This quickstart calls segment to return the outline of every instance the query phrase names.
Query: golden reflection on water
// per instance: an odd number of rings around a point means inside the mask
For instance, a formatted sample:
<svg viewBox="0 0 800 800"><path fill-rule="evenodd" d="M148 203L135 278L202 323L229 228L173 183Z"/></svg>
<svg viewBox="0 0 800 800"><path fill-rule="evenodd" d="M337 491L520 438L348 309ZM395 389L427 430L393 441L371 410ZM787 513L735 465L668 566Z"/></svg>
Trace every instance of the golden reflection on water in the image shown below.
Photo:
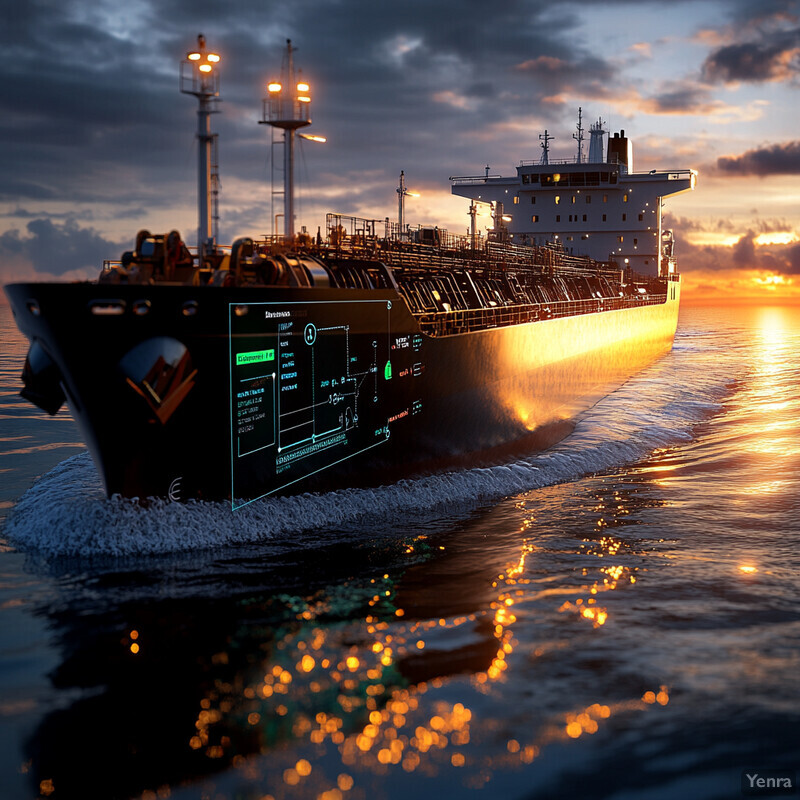
<svg viewBox="0 0 800 800"><path fill-rule="evenodd" d="M791 457L800 453L800 446L791 432L795 427L800 404L796 391L787 392L787 381L792 380L791 372L797 358L794 341L796 337L786 316L787 309L768 308L760 310L754 350L753 374L741 402L739 412L745 435L744 449L749 452L781 457Z"/></svg>
<svg viewBox="0 0 800 800"><path fill-rule="evenodd" d="M740 351L735 354L736 367L731 371L732 391L716 421L710 438L704 434L703 445L706 460L660 458L663 454L655 453L645 469L640 470L652 482L667 489L676 488L681 482L702 480L708 483L707 495L716 497L722 509L726 503L750 508L758 497L766 503L785 501L790 497L800 454L800 441L797 436L797 421L800 416L800 373L797 354L800 343L800 327L796 308L755 308L747 325L747 339L739 335ZM725 353L714 351L712 358L725 358Z"/></svg>
<svg viewBox="0 0 800 800"><path fill-rule="evenodd" d="M532 763L549 744L569 742L596 733L617 714L668 704L668 687L660 686L624 701L595 703L549 715L527 726L528 736L508 735L500 751L495 738L504 734L504 719L493 717L478 698L491 695L495 687L514 681L518 647L516 624L530 602L552 598L554 611L569 615L599 631L609 620L609 609L599 602L599 596L636 584L636 568L616 561L630 546L607 531L630 513L624 497L616 492L589 510L594 517L593 530L576 554L583 559L609 559L600 567L582 566L573 578L548 587L536 573L537 543L529 536L535 520L522 501L516 509L523 512L516 551L491 581L490 597L472 612L412 619L413 607L399 608L401 591L387 574L371 580L370 612L361 621L331 622L331 598L296 602L295 620L272 646L257 671L218 682L202 701L186 745L209 759L228 758L234 767L260 771L264 766L238 753L233 729L247 728L258 738L258 750L280 766L281 787L265 797L302 795L333 800L377 776L388 777L394 770L431 776L448 769L464 770L462 785L480 789L496 772ZM473 642L478 631L486 630L485 656L460 660L441 647L460 638ZM540 658L551 647L570 646L566 643L531 648L527 641L520 656L523 680L531 658ZM424 537L416 537L403 548L412 557L427 545ZM339 766L331 771L329 758L335 752ZM225 652L211 660L225 664ZM591 572L599 577L582 581ZM487 736L496 746L486 747Z"/></svg>

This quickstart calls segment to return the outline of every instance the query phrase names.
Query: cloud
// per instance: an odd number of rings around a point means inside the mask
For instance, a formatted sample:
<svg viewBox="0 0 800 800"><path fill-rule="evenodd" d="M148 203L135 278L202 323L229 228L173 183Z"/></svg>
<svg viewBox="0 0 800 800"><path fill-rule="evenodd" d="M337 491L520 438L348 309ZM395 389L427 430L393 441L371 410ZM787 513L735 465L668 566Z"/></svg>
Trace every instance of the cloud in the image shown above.
<svg viewBox="0 0 800 800"><path fill-rule="evenodd" d="M748 224L743 234L742 227L726 220L701 220L667 214L664 221L665 227L674 229L676 236L676 247L680 270L686 273L733 273L758 272L766 274L789 276L800 274L800 245L790 223L782 219L755 219Z"/></svg>
<svg viewBox="0 0 800 800"><path fill-rule="evenodd" d="M631 45L628 50L630 50L638 55L648 59L652 58L652 42L638 42Z"/></svg>
<svg viewBox="0 0 800 800"><path fill-rule="evenodd" d="M725 156L717 159L717 169L724 174L733 175L756 175L760 177L772 175L793 175L800 174L800 140L796 140L772 145L747 151L739 156Z"/></svg>
<svg viewBox="0 0 800 800"><path fill-rule="evenodd" d="M751 230L741 237L737 243L733 246L732 259L736 266L750 268L754 266L756 262L756 256L754 240L756 234Z"/></svg>
<svg viewBox="0 0 800 800"><path fill-rule="evenodd" d="M796 244L789 248L787 255L788 270L789 274L800 275L800 244Z"/></svg>
<svg viewBox="0 0 800 800"><path fill-rule="evenodd" d="M605 90L613 93L615 73L611 62L579 51L571 52L567 51L559 54L538 55L534 58L529 58L515 65L514 72L525 79L528 88L533 88L542 100L548 100L551 104L561 97L568 95L581 95L599 98Z"/></svg>
<svg viewBox="0 0 800 800"><path fill-rule="evenodd" d="M671 114L713 113L718 109L720 104L714 102L707 88L692 80L668 81L660 91L646 100L650 113Z"/></svg>
<svg viewBox="0 0 800 800"><path fill-rule="evenodd" d="M693 62L663 56L662 39L642 40L643 26L616 25L629 8L669 39L670 54L686 45L656 0L616 0L607 4L552 3L548 0L505 0L488 10L483 0L465 0L457 6L420 0L375 5L374 0L299 0L281 6L259 0L237 0L235 13L218 0L136 0L123 8L114 0L24 0L0 29L0 118L0 144L7 155L0 192L5 211L0 223L13 229L0 239L0 252L50 272L81 262L95 274L102 259L130 248L136 228L181 229L193 245L196 196L196 99L177 94L178 64L200 30L222 55L222 103L211 124L219 136L221 241L249 232L270 232L283 203L271 195L272 154L281 168L280 148L270 149L270 129L258 124L264 82L278 73L288 37L298 49L294 61L313 86L312 130L328 136L328 144L297 147L298 222L315 230L327 210L381 218L395 213L397 177L401 168L424 199L414 205L415 221L444 221L449 174L480 174L488 162L495 171L510 175L518 158L539 158L537 134L547 128L557 139L554 149L570 155L577 106L582 105L586 121L600 111L617 125L636 114L637 142L654 126L671 143L658 153L675 152L675 141L696 141L693 127L759 117L766 109L756 101L720 99L718 82L735 72L722 49L744 42L783 47L775 32L793 27L780 0L759 0L757 26L753 2L711 0L720 31L716 39L706 35L702 52L720 53L713 83L702 79ZM696 3L680 3L692 25ZM716 158L718 135L701 157ZM697 13L698 26L711 15ZM613 43L603 32L614 29Z"/></svg>
<svg viewBox="0 0 800 800"><path fill-rule="evenodd" d="M713 83L757 83L791 81L796 79L800 70L800 28L793 28L761 32L759 39L752 41L743 41L721 46L708 55L703 65L702 72L704 79Z"/></svg>
<svg viewBox="0 0 800 800"><path fill-rule="evenodd" d="M55 275L61 275L83 269L95 278L105 259L118 257L130 244L109 241L92 229L78 227L73 220L60 224L54 223L49 219L41 218L29 221L26 226L27 236L14 229L0 235L0 261L8 260L20 264L29 264L35 271Z"/></svg>

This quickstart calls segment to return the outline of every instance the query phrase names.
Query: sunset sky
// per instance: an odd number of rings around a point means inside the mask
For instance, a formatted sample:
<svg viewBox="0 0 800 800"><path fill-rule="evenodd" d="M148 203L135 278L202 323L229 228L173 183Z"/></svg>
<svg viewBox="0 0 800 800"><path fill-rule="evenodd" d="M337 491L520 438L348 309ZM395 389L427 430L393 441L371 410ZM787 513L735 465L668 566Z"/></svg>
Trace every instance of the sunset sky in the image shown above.
<svg viewBox="0 0 800 800"><path fill-rule="evenodd" d="M327 145L304 144L298 159L298 220L314 232L328 210L379 219L396 214L396 185L401 168L420 198L407 201L407 220L466 231L468 201L450 196L448 176L481 173L487 163L494 173L510 175L520 160L540 157L538 134L549 129L553 157L572 157L578 106L583 108L585 126L599 117L634 140L635 170L694 168L700 172L697 191L668 200L667 225L675 228L678 258L689 302L743 298L800 301L800 10L797 0L656 0L557 2L538 0L376 3L372 0L299 0L280 4L262 0L91 0L5 2L0 38L3 168L0 183L0 281L95 276L102 262L131 248L138 228L162 232L178 227L192 245L196 239L196 100L178 92L178 65L201 31L221 57L222 102L212 128L220 134L221 241L271 232L269 130L258 122L265 82L278 74L287 37L297 46L296 62L312 87L312 131L327 135Z"/></svg>

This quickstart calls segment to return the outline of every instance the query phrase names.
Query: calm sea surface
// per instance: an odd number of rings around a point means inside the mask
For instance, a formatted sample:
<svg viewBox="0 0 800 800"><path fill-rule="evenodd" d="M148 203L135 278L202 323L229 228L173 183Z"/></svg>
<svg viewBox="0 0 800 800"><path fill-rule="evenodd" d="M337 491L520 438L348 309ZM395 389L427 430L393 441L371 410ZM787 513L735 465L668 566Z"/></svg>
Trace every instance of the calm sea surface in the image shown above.
<svg viewBox="0 0 800 800"><path fill-rule="evenodd" d="M800 308L684 309L674 350L584 415L573 435L546 454L488 469L478 469L377 489L258 502L233 516L224 503L141 506L126 500L107 501L67 411L50 419L16 396L25 349L5 306L0 306L0 779L3 798L206 798L210 800L428 798L613 798L617 800L741 797L742 770L800 769Z"/></svg>

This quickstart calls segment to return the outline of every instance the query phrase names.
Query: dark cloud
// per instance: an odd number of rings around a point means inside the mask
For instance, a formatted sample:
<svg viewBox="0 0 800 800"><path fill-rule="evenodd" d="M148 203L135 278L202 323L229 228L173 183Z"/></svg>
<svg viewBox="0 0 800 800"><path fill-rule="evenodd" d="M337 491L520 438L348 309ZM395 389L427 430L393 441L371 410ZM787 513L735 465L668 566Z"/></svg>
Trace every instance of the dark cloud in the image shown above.
<svg viewBox="0 0 800 800"><path fill-rule="evenodd" d="M44 271L69 270L80 261L93 267L131 245L107 241L95 230L78 226L125 219L132 237L143 216L165 219L164 230L178 224L168 216L196 203L196 100L178 93L178 64L201 30L222 57L222 101L212 126L220 134L221 240L252 231L269 232L276 209L270 207L270 130L258 124L264 81L278 74L287 37L298 47L296 61L313 86L313 129L328 136L328 146L302 145L297 182L325 189L314 200L299 197L301 218L327 210L368 215L394 205L397 175L402 168L423 197L415 206L423 213L427 195L448 190L448 175L481 172L486 162L507 175L520 158L539 158L538 124L558 137L557 145L571 145L575 111L564 98L591 97L597 108L583 104L585 119L631 90L623 74L620 48L594 40L582 30L581 4L539 0L500 0L489 8L483 0L442 3L419 0L375 5L374 0L295 0L288 4L259 0L237 0L234 8L217 0L143 0L126 6L113 0L23 1L0 27L0 145L6 154L0 196L18 220L31 220L28 229L0 236L1 252L26 256ZM713 108L708 86L676 79L655 90L644 109L653 113L702 113ZM618 0L602 4L621 16L643 0ZM764 0L758 7L777 14L777 0ZM735 0L740 26L749 4Z"/></svg>
<svg viewBox="0 0 800 800"><path fill-rule="evenodd" d="M771 175L795 175L800 174L800 140L776 144L761 148L750 150L738 156L720 157L717 161L717 169L723 173L731 175L756 175L761 177Z"/></svg>
<svg viewBox="0 0 800 800"><path fill-rule="evenodd" d="M521 112L541 111L543 98L612 83L609 65L574 35L580 23L578 6L555 7L546 0L502 0L488 12L483 0L465 0L457 6L420 0L376 6L372 0L302 0L280 5L262 0L238 0L234 11L217 0L142 0L133 10L109 0L52 4L49 0L25 0L0 30L0 146L13 155L5 165L0 200L34 209L58 202L58 208L103 205L122 219L136 220L144 207L150 212L179 210L196 203L196 100L178 94L178 63L203 31L210 47L222 53L222 102L212 124L218 133L221 176L221 239L243 233L245 223L260 220L257 229L271 231L269 129L258 125L264 82L279 72L287 37L297 49L296 62L313 85L315 130L328 135L328 146L304 146L309 183L319 186L322 176L344 191L330 202L336 211L368 213L391 202L400 168L414 183L448 191L447 176L479 168L499 153L509 152L508 172L516 158L539 155L535 133L514 128ZM552 58L559 68L548 73L518 67L542 58ZM560 106L551 104L546 113L551 131L558 132ZM500 129L510 123L497 137L474 135L491 124Z"/></svg>
<svg viewBox="0 0 800 800"><path fill-rule="evenodd" d="M800 244L796 244L788 249L787 256L787 268L786 272L789 274L800 275Z"/></svg>
<svg viewBox="0 0 800 800"><path fill-rule="evenodd" d="M723 218L712 220L697 218L691 218L679 216L669 213L665 213L664 218L664 225L675 230L680 232L680 237L684 239L689 232L707 231L712 230L716 232L732 232L738 229L731 221Z"/></svg>
<svg viewBox="0 0 800 800"><path fill-rule="evenodd" d="M703 66L703 77L710 82L732 83L739 82L758 83L780 81L789 81L797 78L800 68L800 27L788 30L782 29L769 31L759 31L758 39L734 43L720 47L708 55Z"/></svg>
<svg viewBox="0 0 800 800"><path fill-rule="evenodd" d="M664 220L665 227L675 229L677 241L676 247L680 270L686 273L704 271L714 272L734 270L751 271L756 270L785 275L800 275L800 244L759 244L757 240L760 234L792 231L792 225L785 220L777 219L757 219L752 222L746 233L740 236L733 246L715 245L695 245L691 243L689 233L712 232L730 233L742 229L727 220L707 221L669 215Z"/></svg>
<svg viewBox="0 0 800 800"><path fill-rule="evenodd" d="M35 219L26 225L27 235L23 236L18 230L12 230L0 235L0 260L24 261L30 263L36 271L58 275L77 270L86 269L98 272L104 259L119 256L125 247L130 247L130 243L121 243L109 241L92 229L78 227L74 222L54 223L48 219Z"/></svg>
<svg viewBox="0 0 800 800"><path fill-rule="evenodd" d="M751 0L726 0L729 12L736 25L741 28L746 27L756 29L772 23L784 21L796 21L798 16L798 5L797 0L760 0L756 3Z"/></svg>
<svg viewBox="0 0 800 800"><path fill-rule="evenodd" d="M96 215L91 209L86 209L79 211L55 212L35 211L20 207L18 207L13 210L6 213L7 217L22 219L45 219L54 220L56 219L74 221L78 220L89 221L94 219Z"/></svg>
<svg viewBox="0 0 800 800"><path fill-rule="evenodd" d="M756 263L756 254L754 241L756 234L751 230L739 239L739 240L733 247L732 256L732 260L735 265L739 267L748 267L752 268Z"/></svg>
<svg viewBox="0 0 800 800"><path fill-rule="evenodd" d="M750 229L732 247L705 245L699 246L680 240L678 248L678 258L680 270L686 273L701 271L715 272L732 270L769 272L784 275L800 275L800 244L782 245L778 244L760 245L755 241L758 234Z"/></svg>
<svg viewBox="0 0 800 800"><path fill-rule="evenodd" d="M540 92L558 93L567 89L574 90L600 84L611 85L614 70L611 64L599 58L587 54L579 55L576 59L575 54L564 54L564 57L540 55L515 65L515 71L528 78L533 85L537 86Z"/></svg>
<svg viewBox="0 0 800 800"><path fill-rule="evenodd" d="M678 114L699 113L710 110L712 103L711 95L708 89L692 80L684 80L682 81L671 81L664 85L661 91L650 98L651 110L656 113L671 114Z"/></svg>

